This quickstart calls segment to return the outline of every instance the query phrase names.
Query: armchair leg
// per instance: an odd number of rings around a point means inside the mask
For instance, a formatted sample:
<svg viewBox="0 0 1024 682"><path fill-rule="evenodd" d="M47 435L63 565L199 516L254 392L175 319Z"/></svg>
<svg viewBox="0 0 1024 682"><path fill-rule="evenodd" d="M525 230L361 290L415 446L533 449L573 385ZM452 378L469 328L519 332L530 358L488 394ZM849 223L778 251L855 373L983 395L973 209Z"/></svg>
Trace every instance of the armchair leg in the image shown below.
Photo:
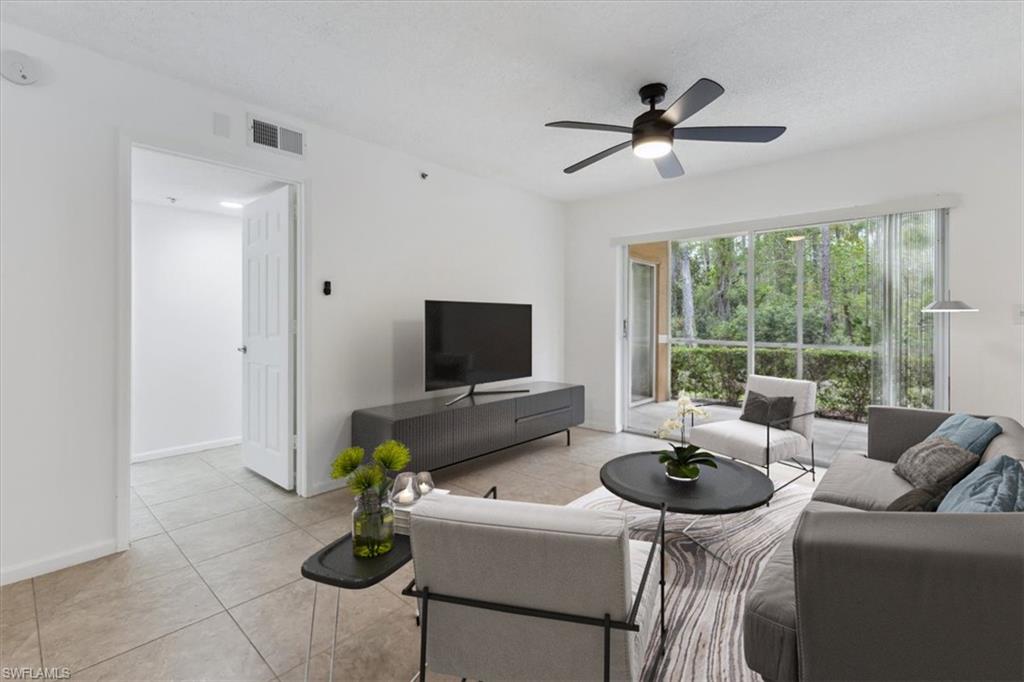
<svg viewBox="0 0 1024 682"><path fill-rule="evenodd" d="M422 601L422 612L420 618L421 627L419 673L419 682L423 682L427 679L425 674L426 664L427 630L427 621L429 598L429 588L423 588L424 595Z"/></svg>
<svg viewBox="0 0 1024 682"><path fill-rule="evenodd" d="M812 482L816 481L815 474L815 451L814 442L812 439L811 446L811 470Z"/></svg>

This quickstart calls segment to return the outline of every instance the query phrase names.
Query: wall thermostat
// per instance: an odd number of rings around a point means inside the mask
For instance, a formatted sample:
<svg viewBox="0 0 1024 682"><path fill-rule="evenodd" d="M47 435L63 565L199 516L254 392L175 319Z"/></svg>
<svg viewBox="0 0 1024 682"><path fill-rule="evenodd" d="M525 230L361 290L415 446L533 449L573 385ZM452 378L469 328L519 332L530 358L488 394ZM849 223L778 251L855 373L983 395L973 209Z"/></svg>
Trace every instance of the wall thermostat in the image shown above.
<svg viewBox="0 0 1024 682"><path fill-rule="evenodd" d="M35 59L23 53L13 50L3 50L0 54L0 73L7 80L20 85L26 85L34 83L38 78L39 66Z"/></svg>

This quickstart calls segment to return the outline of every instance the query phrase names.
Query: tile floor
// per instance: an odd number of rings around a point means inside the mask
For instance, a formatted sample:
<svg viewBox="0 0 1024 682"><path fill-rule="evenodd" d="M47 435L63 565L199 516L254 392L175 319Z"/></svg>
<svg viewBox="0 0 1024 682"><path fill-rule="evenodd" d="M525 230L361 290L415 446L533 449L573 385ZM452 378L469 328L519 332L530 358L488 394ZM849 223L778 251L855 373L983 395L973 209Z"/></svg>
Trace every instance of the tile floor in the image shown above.
<svg viewBox="0 0 1024 682"><path fill-rule="evenodd" d="M1 588L0 596L0 666L69 667L75 680L151 680L156 679L299 680L303 672L314 585L298 576L300 563L311 553L349 530L352 496L344 489L305 499L283 491L242 467L239 448L226 448L135 464L132 472L132 548L128 551ZM599 486L599 466L616 455L657 446L657 441L640 435L574 429L571 448L559 434L435 473L435 482L457 494L478 496L496 484L501 498L564 504ZM414 603L399 593L411 577L411 565L387 580L365 591L342 591L335 680L412 680L419 656ZM311 679L327 679L335 594L323 589L318 600Z"/></svg>

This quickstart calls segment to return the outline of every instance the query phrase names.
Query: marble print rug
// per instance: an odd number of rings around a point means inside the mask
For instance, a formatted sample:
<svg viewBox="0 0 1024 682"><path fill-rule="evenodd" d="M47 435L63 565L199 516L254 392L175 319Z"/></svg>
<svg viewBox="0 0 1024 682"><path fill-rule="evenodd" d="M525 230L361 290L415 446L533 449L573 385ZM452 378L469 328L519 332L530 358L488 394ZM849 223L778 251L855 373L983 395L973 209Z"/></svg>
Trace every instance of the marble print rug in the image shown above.
<svg viewBox="0 0 1024 682"><path fill-rule="evenodd" d="M792 484L775 494L769 506L721 517L725 529L715 517L701 517L688 533L732 561L732 567L712 556L681 532L696 516L668 513L666 520L666 654L655 670L650 669L655 657L658 636L652 638L643 679L701 681L760 682L760 677L746 666L743 655L742 619L745 596L754 583L760 571L811 497L812 488ZM629 515L631 538L655 542L659 512L624 501L601 487L571 502L567 506L624 511Z"/></svg>

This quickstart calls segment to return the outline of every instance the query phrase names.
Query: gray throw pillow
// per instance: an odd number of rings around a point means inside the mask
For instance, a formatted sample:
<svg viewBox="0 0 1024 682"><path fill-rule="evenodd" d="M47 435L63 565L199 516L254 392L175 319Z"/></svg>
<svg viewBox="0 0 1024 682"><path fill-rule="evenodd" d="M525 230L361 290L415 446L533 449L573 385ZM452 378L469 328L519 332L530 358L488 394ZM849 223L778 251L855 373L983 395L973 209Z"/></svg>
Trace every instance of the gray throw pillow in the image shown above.
<svg viewBox="0 0 1024 682"><path fill-rule="evenodd" d="M900 496L894 500L887 506L886 511L936 511L947 492L934 486L927 488L915 488Z"/></svg>
<svg viewBox="0 0 1024 682"><path fill-rule="evenodd" d="M979 461L980 457L946 438L930 438L904 451L898 460L893 471L917 488L928 488L937 489L944 493L974 468Z"/></svg>
<svg viewBox="0 0 1024 682"><path fill-rule="evenodd" d="M747 394L740 419L746 421L763 425L770 425L774 428L789 430L791 423L789 419L793 416L795 404L794 398L790 396L766 396L751 390Z"/></svg>

